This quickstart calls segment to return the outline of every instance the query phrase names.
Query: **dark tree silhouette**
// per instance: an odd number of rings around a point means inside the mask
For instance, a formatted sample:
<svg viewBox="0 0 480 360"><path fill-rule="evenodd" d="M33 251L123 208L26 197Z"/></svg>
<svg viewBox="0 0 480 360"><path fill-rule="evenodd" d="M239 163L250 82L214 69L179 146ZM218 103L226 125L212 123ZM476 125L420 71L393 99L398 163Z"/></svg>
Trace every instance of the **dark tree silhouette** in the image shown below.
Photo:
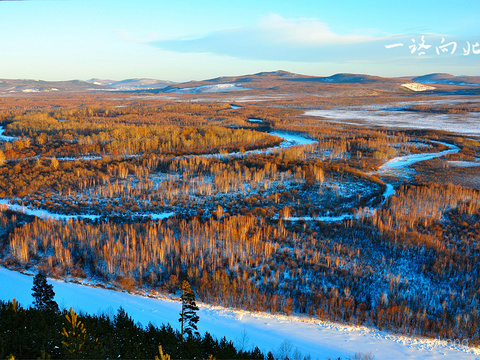
<svg viewBox="0 0 480 360"><path fill-rule="evenodd" d="M181 294L182 308L180 314L179 322L181 323L181 330L182 342L185 332L189 335L195 334L198 335L197 323L200 319L196 313L199 309L196 305L195 300L195 293L191 288L189 283L185 280L181 284L182 296Z"/></svg>
<svg viewBox="0 0 480 360"><path fill-rule="evenodd" d="M32 295L35 299L34 304L35 308L44 311L59 311L58 304L54 300L55 294L53 290L53 286L47 283L46 276L43 274L39 273L34 277L32 291L33 291Z"/></svg>

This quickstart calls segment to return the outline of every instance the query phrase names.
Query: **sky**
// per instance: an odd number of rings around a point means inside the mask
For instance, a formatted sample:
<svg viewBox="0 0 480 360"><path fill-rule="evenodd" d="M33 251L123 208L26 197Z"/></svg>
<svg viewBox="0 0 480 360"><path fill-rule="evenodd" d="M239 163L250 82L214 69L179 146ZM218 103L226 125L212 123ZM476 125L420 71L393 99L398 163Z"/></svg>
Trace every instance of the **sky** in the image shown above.
<svg viewBox="0 0 480 360"><path fill-rule="evenodd" d="M177 0L173 1L161 0L0 0L0 78L21 78L51 80L91 79L96 78L118 80L143 77L175 81L203 80L220 76L244 75L264 71L283 70L307 75L328 76L337 73L363 73L390 77L419 75L442 72L458 75L480 75L480 1L476 0L414 0L391 1L325 0L241 0Z"/></svg>

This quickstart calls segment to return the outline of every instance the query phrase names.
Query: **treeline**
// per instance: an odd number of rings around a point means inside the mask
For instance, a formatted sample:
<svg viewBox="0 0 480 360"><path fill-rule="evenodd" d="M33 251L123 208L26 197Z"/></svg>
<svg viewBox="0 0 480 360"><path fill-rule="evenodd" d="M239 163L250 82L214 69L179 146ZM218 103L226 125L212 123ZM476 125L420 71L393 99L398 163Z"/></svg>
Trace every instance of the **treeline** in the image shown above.
<svg viewBox="0 0 480 360"><path fill-rule="evenodd" d="M202 336L190 336L183 341L180 333L169 325L143 327L133 321L121 307L115 316L78 314L75 322L71 321L72 313L66 310L60 312L44 311L34 308L24 308L14 300L0 303L0 357L20 359L80 359L162 359L159 349L161 345L163 355L167 354L173 359L265 359L264 354L257 348L250 350L237 350L232 342L224 338L217 340L207 333Z"/></svg>
<svg viewBox="0 0 480 360"><path fill-rule="evenodd" d="M471 112L480 112L480 106L473 103L460 103L462 104L436 105L427 105L429 104L421 105L417 105L409 107L405 110L411 111L432 113L449 114L465 114Z"/></svg>
<svg viewBox="0 0 480 360"><path fill-rule="evenodd" d="M198 126L158 125L115 125L111 124L107 127L102 124L85 121L76 122L72 121L65 122L56 120L43 113L31 115L25 115L15 119L7 126L10 133L18 135L19 139L10 144L5 144L6 156L12 159L33 156L20 151L27 148L34 154L55 154L59 156L98 155L102 154L119 155L127 155L151 153L169 155L202 154L216 152L229 152L271 147L279 144L281 139L264 133L242 129L232 129L223 127L202 125Z"/></svg>

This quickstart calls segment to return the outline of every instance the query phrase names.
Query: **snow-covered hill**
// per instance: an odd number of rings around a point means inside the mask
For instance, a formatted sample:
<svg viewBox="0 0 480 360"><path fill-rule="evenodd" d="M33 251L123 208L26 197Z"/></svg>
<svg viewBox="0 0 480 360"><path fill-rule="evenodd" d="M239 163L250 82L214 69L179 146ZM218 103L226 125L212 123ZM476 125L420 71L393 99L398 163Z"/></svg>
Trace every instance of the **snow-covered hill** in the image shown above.
<svg viewBox="0 0 480 360"><path fill-rule="evenodd" d="M314 321L305 317L287 317L282 315L258 314L204 305L200 305L199 332L207 331L218 338L225 336L239 347L243 343L247 349L257 346L264 352L270 351L274 352L282 346L291 347L292 352L297 348L305 356L310 354L313 359L341 358L352 357L355 352L372 353L377 360L386 359L480 359L480 350L442 341L421 339L413 339L363 327L358 328L329 322ZM145 325L151 322L157 325L168 322L175 328L178 324L178 314L181 306L178 301L167 299L158 299L60 281L48 280L53 284L56 295L55 299L61 307L67 308L71 306L76 310L92 314L106 313L113 316L121 305L135 321ZM32 305L31 289L34 279L30 276L0 268L0 299L7 300L15 298L25 307Z"/></svg>
<svg viewBox="0 0 480 360"><path fill-rule="evenodd" d="M175 82L170 81L153 79L147 78L141 78L127 79L119 81L101 79L95 78L86 81L92 84L99 85L111 88L117 90L138 90L157 89L161 89L175 84Z"/></svg>
<svg viewBox="0 0 480 360"><path fill-rule="evenodd" d="M429 84L459 85L462 86L468 85L469 86L476 86L480 85L480 77L476 76L455 76L450 74L442 73L435 73L433 74L429 74L413 78L412 80L418 83Z"/></svg>
<svg viewBox="0 0 480 360"><path fill-rule="evenodd" d="M232 91L252 90L236 84L215 84L213 85L206 85L194 87L176 88L166 91L170 93L181 94L207 93L211 93L222 92Z"/></svg>

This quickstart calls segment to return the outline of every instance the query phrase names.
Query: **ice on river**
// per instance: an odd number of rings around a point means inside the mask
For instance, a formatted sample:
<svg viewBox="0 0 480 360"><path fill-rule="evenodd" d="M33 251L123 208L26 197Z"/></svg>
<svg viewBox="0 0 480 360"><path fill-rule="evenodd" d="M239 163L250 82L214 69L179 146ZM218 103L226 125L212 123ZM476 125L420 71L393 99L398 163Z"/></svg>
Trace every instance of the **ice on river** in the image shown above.
<svg viewBox="0 0 480 360"><path fill-rule="evenodd" d="M398 170L406 168L415 163L428 160L450 154L458 152L460 150L457 146L442 142L432 141L434 143L439 143L449 147L449 149L444 151L433 153L429 153L413 154L394 158L388 161L380 167L376 173L378 173L381 175L394 174L398 173Z"/></svg>
<svg viewBox="0 0 480 360"><path fill-rule="evenodd" d="M3 135L5 130L3 126L0 126L0 141L12 141L18 138L10 136Z"/></svg>
<svg viewBox="0 0 480 360"><path fill-rule="evenodd" d="M65 220L76 219L81 218L94 220L100 218L100 215L69 215L59 214L53 213L47 210L40 209L27 207L20 205L16 204L12 204L6 199L0 199L0 207L3 207L13 211L19 212L24 214L38 217L45 220L49 219L67 221Z"/></svg>

